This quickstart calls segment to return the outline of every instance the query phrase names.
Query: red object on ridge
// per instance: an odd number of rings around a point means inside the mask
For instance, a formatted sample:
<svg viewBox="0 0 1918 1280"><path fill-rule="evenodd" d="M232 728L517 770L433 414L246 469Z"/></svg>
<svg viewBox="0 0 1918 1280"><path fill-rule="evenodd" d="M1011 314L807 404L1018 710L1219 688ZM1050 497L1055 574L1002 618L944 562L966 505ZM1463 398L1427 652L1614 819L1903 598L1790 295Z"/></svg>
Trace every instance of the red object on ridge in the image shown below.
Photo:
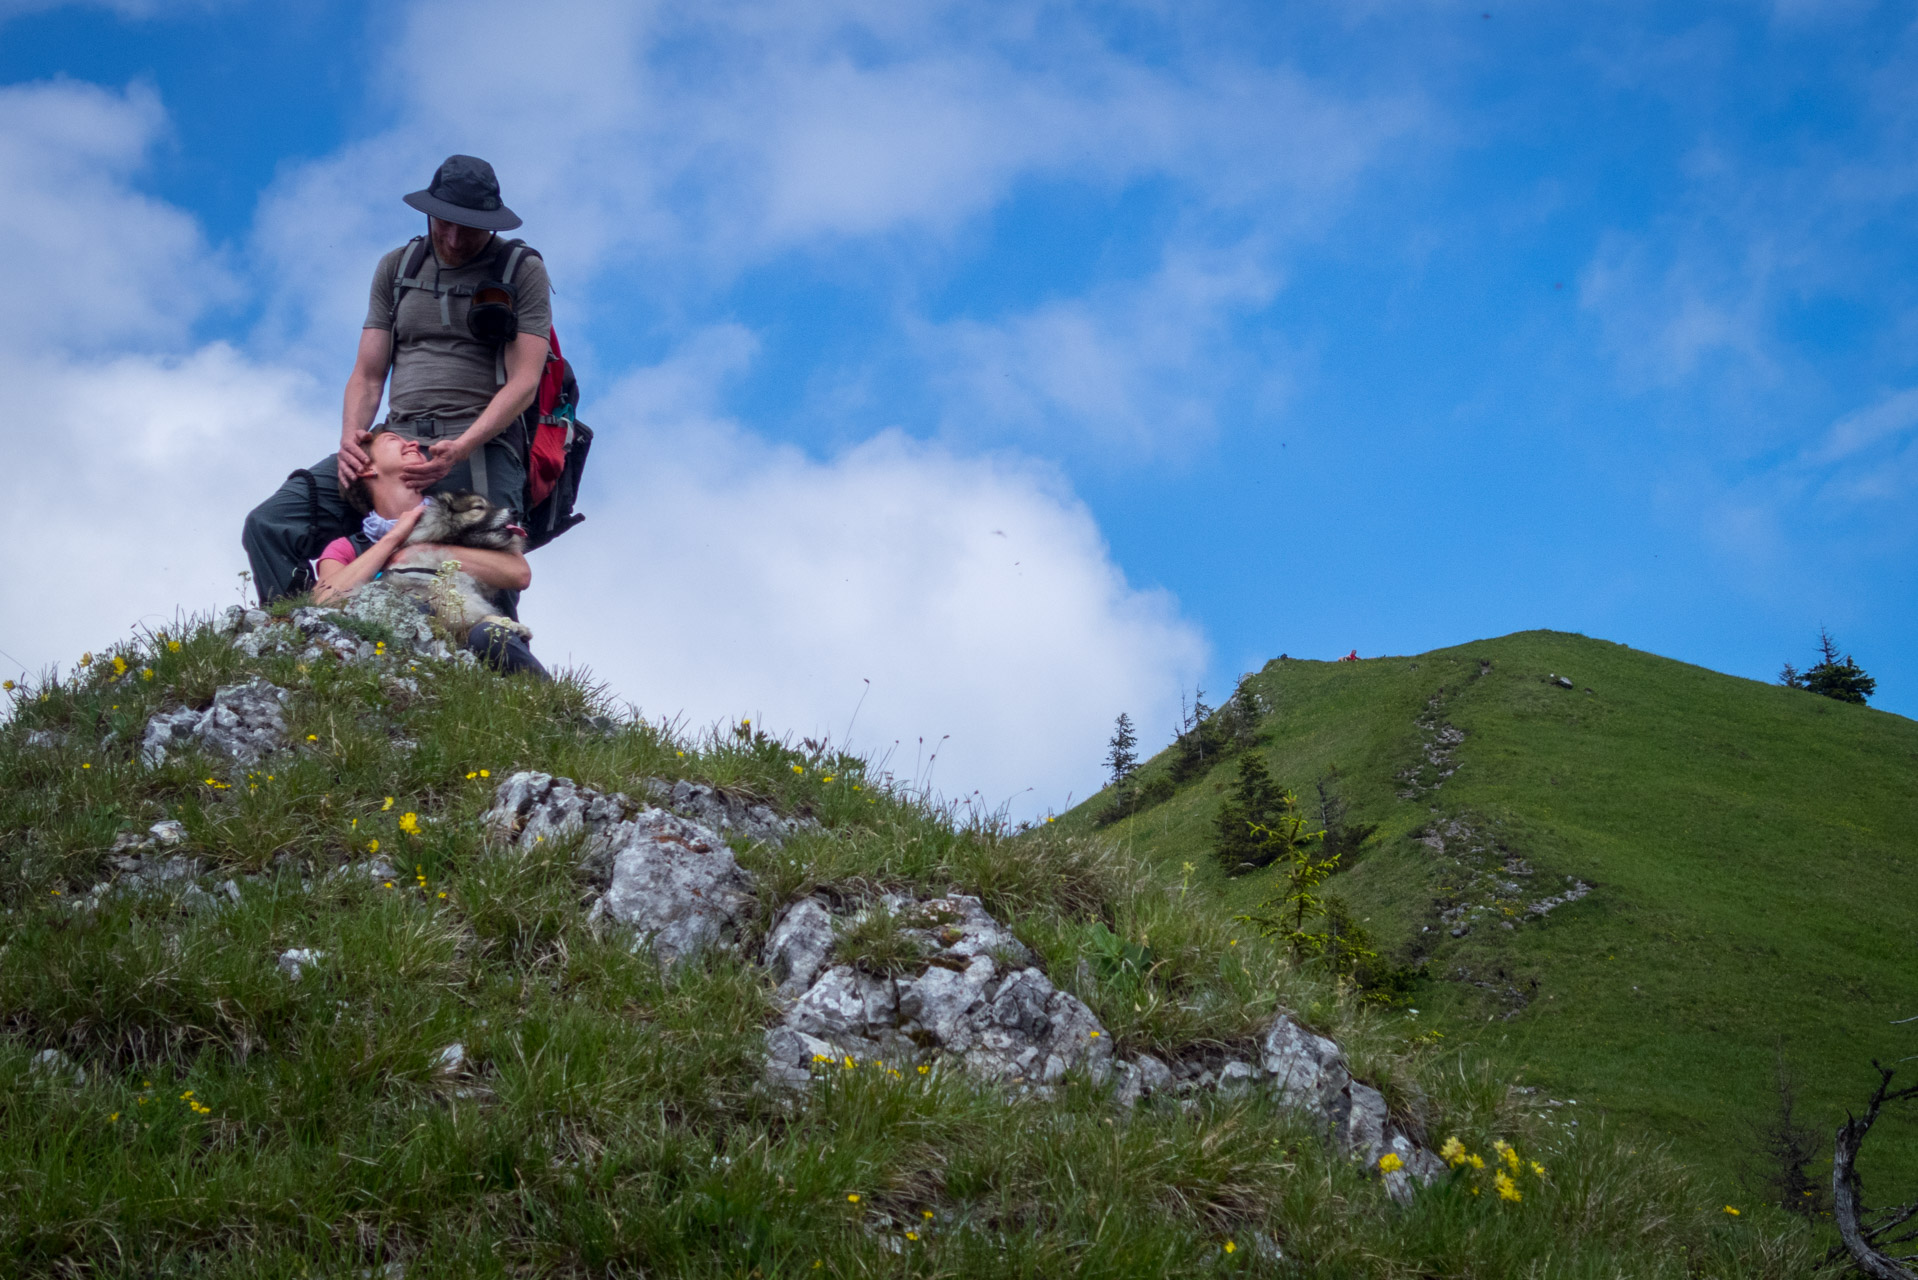
<svg viewBox="0 0 1918 1280"><path fill-rule="evenodd" d="M1356 662L1360 660L1355 648L1345 656L1339 659L1340 662Z"/></svg>

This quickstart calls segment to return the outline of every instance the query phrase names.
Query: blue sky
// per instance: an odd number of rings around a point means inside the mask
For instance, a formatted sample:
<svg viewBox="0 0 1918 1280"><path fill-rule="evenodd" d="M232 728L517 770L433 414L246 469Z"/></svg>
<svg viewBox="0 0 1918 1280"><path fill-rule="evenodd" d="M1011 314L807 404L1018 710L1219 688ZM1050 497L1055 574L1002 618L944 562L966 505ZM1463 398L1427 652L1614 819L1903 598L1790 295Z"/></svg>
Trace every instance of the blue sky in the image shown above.
<svg viewBox="0 0 1918 1280"><path fill-rule="evenodd" d="M36 668L150 617L235 599L238 517L283 474L327 451L374 256L417 230L400 200L453 149L491 158L557 281L556 318L601 435L583 528L536 559L530 619L547 654L588 664L645 711L699 723L756 711L777 727L842 735L864 695L854 743L893 754L903 773L950 734L934 784L1035 811L1090 789L1111 715L1129 709L1157 742L1195 680L1216 691L1271 656L1403 653L1536 626L1581 631L1759 680L1806 656L1822 622L1880 679L1880 707L1918 713L1913 555L1918 549L1918 34L1907 6L1868 3L1175 5L559 4L538 14L506 4L0 3L0 193L29 307L0 322L11 386L43 388L50 412L13 418L13 546L79 549L80 580L17 563L0 582L0 648ZM128 557L121 549L165 513L161 551Z"/></svg>

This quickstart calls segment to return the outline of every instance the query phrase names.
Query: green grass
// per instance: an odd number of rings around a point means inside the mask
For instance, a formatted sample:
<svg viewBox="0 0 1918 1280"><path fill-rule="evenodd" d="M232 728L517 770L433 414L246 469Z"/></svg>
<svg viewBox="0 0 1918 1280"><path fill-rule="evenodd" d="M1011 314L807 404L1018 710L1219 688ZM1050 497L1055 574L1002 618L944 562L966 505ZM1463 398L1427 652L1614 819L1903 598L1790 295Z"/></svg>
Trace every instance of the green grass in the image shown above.
<svg viewBox="0 0 1918 1280"><path fill-rule="evenodd" d="M345 1276L398 1260L408 1276L981 1276L1726 1277L1806 1275L1812 1258L1802 1237L1760 1213L1733 1219L1672 1160L1628 1134L1555 1125L1478 1062L1373 1009L1235 925L1207 886L1084 832L1011 833L897 788L862 765L741 726L694 737L619 717L588 679L540 685L453 666L245 661L204 627L129 642L69 684L19 691L0 743L0 1274L38 1276ZM531 767L635 795L646 777L714 781L821 819L825 832L740 855L759 879L762 931L780 902L817 889L854 902L895 890L976 892L1100 1016L1123 1053L1244 1045L1283 1003L1340 1041L1405 1122L1487 1153L1505 1139L1549 1171L1522 1175L1523 1202L1500 1203L1483 1173L1461 1171L1404 1209L1294 1117L1257 1098L1150 1104L1123 1116L1083 1078L1046 1100L977 1086L959 1074L831 1066L802 1098L761 1085L761 1033L774 1013L769 979L743 955L716 955L668 973L586 919L574 849L489 846L478 823L500 778ZM291 689L292 748L249 772L192 757L144 771L133 760L145 716L255 672ZM239 903L196 913L157 896L71 905L109 873L113 838L165 816L186 825L185 851L241 885ZM879 924L841 943L879 968L906 963L894 930ZM374 843L402 872L390 883L334 872L368 858ZM80 1085L30 1066L56 1048L87 1073ZM289 947L324 953L292 983L274 962ZM447 1073L439 1055L457 1041L466 1066Z"/></svg>
<svg viewBox="0 0 1918 1280"><path fill-rule="evenodd" d="M1343 663L1272 661L1253 681L1273 706L1261 747L1275 777L1311 801L1315 781L1328 777L1357 820L1379 823L1381 833L1326 888L1345 897L1397 960L1424 960L1433 979L1415 989L1416 1023L1472 1045L1508 1073L1558 1098L1577 1098L1579 1116L1610 1115L1628 1132L1664 1140L1722 1196L1750 1205L1738 1175L1752 1144L1747 1129L1774 1105L1773 1064L1779 1044L1795 1070L1810 1118L1828 1135L1874 1083L1867 1060L1918 1054L1918 1026L1889 1025L1918 1011L1918 724L1891 714L1726 676L1575 634L1530 632L1410 657ZM1163 804L1106 829L1123 847L1173 870L1186 863L1222 916L1247 911L1271 888L1269 872L1230 880L1212 863L1212 822L1236 769L1225 762ZM1468 881L1414 838L1432 822L1464 819L1487 836L1495 877L1524 883L1516 895L1479 880L1488 913L1456 940L1438 912ZM1436 696L1440 719L1465 731L1454 776L1408 800L1400 773L1420 762L1418 721ZM1908 1116L1873 1139L1872 1186L1918 1186L1918 1126ZM1596 886L1588 897L1527 923L1521 905L1561 890L1570 875ZM1110 795L1097 796L1054 825L1083 832ZM1510 855L1532 865L1528 880L1497 872ZM1547 682L1548 673L1570 676L1572 690Z"/></svg>

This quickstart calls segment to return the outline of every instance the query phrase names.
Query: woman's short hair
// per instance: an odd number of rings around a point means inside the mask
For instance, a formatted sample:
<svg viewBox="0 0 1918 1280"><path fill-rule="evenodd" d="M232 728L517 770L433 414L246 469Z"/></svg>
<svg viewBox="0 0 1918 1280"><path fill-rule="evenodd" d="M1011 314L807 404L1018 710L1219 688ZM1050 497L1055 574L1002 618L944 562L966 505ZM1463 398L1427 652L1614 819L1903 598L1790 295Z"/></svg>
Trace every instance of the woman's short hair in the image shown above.
<svg viewBox="0 0 1918 1280"><path fill-rule="evenodd" d="M347 503L359 514L363 516L373 511L374 506L370 488L368 472L362 471L360 475L342 491L342 495ZM382 423L373 428L367 443L369 462L372 442L381 434L392 430Z"/></svg>

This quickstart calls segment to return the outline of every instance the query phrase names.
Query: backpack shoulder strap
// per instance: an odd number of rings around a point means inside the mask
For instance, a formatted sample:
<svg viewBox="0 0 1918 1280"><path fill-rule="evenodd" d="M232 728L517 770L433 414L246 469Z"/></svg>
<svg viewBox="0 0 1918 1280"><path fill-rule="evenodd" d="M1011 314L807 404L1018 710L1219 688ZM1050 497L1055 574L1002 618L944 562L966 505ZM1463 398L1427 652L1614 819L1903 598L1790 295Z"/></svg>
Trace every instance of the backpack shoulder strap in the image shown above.
<svg viewBox="0 0 1918 1280"><path fill-rule="evenodd" d="M396 266L393 284L393 308L396 322L399 303L406 288L423 288L427 286L419 277L429 246L426 236L416 236L409 242Z"/></svg>
<svg viewBox="0 0 1918 1280"><path fill-rule="evenodd" d="M493 260L493 277L509 284L514 280L520 262L527 256L538 258L542 256L539 251L520 239L501 241Z"/></svg>

